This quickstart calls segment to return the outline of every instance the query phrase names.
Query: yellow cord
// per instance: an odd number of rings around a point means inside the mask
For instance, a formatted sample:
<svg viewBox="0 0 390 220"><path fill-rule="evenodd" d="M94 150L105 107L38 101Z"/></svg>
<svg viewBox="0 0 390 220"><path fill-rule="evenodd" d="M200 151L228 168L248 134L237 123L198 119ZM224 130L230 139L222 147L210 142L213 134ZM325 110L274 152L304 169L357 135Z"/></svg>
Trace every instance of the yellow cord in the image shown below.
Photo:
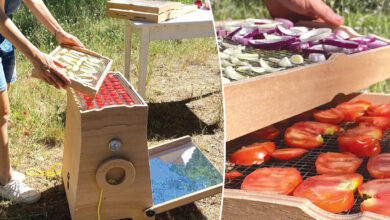
<svg viewBox="0 0 390 220"><path fill-rule="evenodd" d="M61 174L61 169L57 170L53 168L57 167L61 167L62 165L62 163L55 163L45 172L42 171L38 169L34 168L30 168L25 171L26 175L34 177L41 176L53 177L60 176Z"/></svg>
<svg viewBox="0 0 390 220"><path fill-rule="evenodd" d="M99 200L97 212L98 218L98 220L100 220L100 210L103 194L103 189L101 189Z"/></svg>

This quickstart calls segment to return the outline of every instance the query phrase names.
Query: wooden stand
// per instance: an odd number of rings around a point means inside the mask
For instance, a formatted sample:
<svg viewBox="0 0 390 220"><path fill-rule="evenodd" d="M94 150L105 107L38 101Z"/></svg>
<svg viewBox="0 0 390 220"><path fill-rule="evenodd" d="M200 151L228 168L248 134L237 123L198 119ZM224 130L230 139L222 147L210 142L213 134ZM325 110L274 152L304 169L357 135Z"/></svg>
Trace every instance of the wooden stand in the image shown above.
<svg viewBox="0 0 390 220"><path fill-rule="evenodd" d="M333 54L327 61L298 67L275 73L268 74L230 83L224 85L224 89L226 130L226 141L229 141L269 125L288 118L328 102L339 93L348 94L367 87L375 83L386 79L390 77L390 46L384 47L350 55L340 54ZM326 26L324 23L314 22L301 22L296 25L300 25L321 27ZM352 36L360 36L350 28L346 27L340 27L339 29L344 30ZM379 39L390 43L390 41L376 36Z"/></svg>

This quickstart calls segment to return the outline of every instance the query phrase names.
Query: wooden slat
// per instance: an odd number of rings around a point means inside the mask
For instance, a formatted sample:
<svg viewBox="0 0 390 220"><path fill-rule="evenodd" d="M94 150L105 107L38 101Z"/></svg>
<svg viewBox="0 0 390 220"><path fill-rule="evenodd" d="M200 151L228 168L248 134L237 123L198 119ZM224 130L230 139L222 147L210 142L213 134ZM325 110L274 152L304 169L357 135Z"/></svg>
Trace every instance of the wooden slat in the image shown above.
<svg viewBox="0 0 390 220"><path fill-rule="evenodd" d="M351 55L339 54L334 54L325 62L298 67L275 73L264 75L230 83L224 85L224 89L226 124L226 140L229 141L279 121L288 118L306 111L330 101L339 93L348 94L359 90L386 79L390 77L390 46L388 46ZM351 31L351 30L341 27L340 29Z"/></svg>
<svg viewBox="0 0 390 220"><path fill-rule="evenodd" d="M151 13L158 14L171 10L177 9L181 8L182 4L179 2L162 1L140 0L112 0L107 2L107 9L115 9L130 10L134 11Z"/></svg>

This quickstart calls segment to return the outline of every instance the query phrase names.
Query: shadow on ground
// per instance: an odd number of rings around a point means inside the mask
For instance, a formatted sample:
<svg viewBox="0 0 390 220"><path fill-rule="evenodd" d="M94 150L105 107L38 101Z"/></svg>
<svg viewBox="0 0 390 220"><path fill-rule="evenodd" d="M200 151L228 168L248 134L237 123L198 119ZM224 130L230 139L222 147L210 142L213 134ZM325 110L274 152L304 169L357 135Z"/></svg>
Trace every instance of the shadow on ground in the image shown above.
<svg viewBox="0 0 390 220"><path fill-rule="evenodd" d="M37 203L33 204L27 204L23 205L19 204L14 204L3 206L2 204L0 207L0 219L31 220L71 220L69 211L65 192L63 183L61 184L42 192L42 197ZM171 219L179 220L196 219L202 220L206 218L198 209L194 203L192 203L185 206L180 207L158 215L156 216L156 220ZM105 205L103 203L102 207ZM190 216L187 214L190 213Z"/></svg>
<svg viewBox="0 0 390 220"><path fill-rule="evenodd" d="M210 125L206 124L185 105L200 98L198 97L193 97L183 100L170 102L156 103L148 103L149 108L148 127L148 140L160 140L176 138L187 135L208 134L214 134L214 130L218 128L218 124L217 123ZM214 94L215 93L209 93L204 95L203 94L203 99Z"/></svg>

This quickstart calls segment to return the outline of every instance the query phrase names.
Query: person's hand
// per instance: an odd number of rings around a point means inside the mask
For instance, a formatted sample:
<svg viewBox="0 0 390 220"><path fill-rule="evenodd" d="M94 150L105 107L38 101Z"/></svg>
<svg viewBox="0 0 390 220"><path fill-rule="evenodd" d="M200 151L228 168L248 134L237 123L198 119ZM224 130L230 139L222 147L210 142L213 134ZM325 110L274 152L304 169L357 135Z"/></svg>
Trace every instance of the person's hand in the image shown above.
<svg viewBox="0 0 390 220"><path fill-rule="evenodd" d="M295 21L300 20L315 19L319 19L324 21L332 25L339 26L344 23L344 18L338 15L328 6L321 0L265 0L265 4L271 16L275 18L275 17L286 18Z"/></svg>
<svg viewBox="0 0 390 220"><path fill-rule="evenodd" d="M84 48L84 46L79 39L72 35L62 30L59 30L55 35L56 38L60 45L65 45L79 47Z"/></svg>
<svg viewBox="0 0 390 220"><path fill-rule="evenodd" d="M41 53L40 57L36 63L34 63L34 69L33 76L40 79L44 81L50 85L52 85L58 89L62 88L65 89L71 84L71 81L64 75L57 70L57 68L66 68L66 66L60 62L56 61L49 56L45 54Z"/></svg>

